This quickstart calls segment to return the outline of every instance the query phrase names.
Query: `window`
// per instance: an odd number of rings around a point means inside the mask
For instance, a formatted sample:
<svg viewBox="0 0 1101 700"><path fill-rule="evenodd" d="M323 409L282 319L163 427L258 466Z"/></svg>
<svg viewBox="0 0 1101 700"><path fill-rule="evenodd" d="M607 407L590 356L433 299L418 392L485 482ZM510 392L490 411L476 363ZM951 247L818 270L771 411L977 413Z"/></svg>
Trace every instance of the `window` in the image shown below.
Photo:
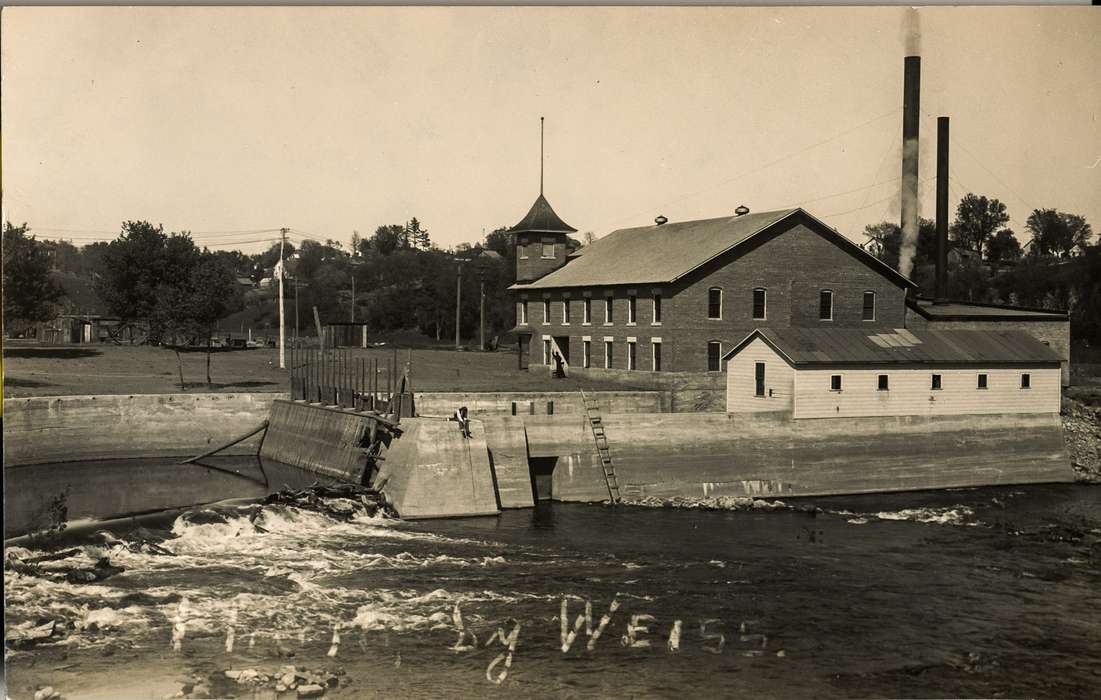
<svg viewBox="0 0 1101 700"><path fill-rule="evenodd" d="M887 374L878 375L878 391L889 391L889 378Z"/></svg>
<svg viewBox="0 0 1101 700"><path fill-rule="evenodd" d="M865 291L863 295L862 320L867 321L875 321L875 292L871 291Z"/></svg>
<svg viewBox="0 0 1101 700"><path fill-rule="evenodd" d="M978 374L977 381L977 389L984 390L988 388L988 374Z"/></svg>
<svg viewBox="0 0 1101 700"><path fill-rule="evenodd" d="M544 259L555 259L555 243L548 243L544 242L542 245L542 250L541 257Z"/></svg>
<svg viewBox="0 0 1101 700"><path fill-rule="evenodd" d="M820 320L833 320L833 292L829 290L821 290L820 293L819 316Z"/></svg>
<svg viewBox="0 0 1101 700"><path fill-rule="evenodd" d="M583 354L582 360L583 362L583 368L591 368L591 340L583 340L582 346Z"/></svg>
<svg viewBox="0 0 1101 700"><path fill-rule="evenodd" d="M571 317L570 300L566 299L562 301L562 321L563 325L569 325L571 321Z"/></svg>
<svg viewBox="0 0 1101 700"><path fill-rule="evenodd" d="M636 350L637 344L635 341L629 341L627 347L628 347L627 368L629 370L635 370L638 368L636 364L637 360Z"/></svg>
<svg viewBox="0 0 1101 700"><path fill-rule="evenodd" d="M707 345L707 351L708 371L720 371L721 355L721 343L718 341L709 341Z"/></svg>
<svg viewBox="0 0 1101 700"><path fill-rule="evenodd" d="M762 288L753 289L753 320L762 320L766 319L766 290Z"/></svg>
<svg viewBox="0 0 1101 700"><path fill-rule="evenodd" d="M662 299L660 293L655 293L652 300L653 307L652 325L660 325L662 321Z"/></svg>
<svg viewBox="0 0 1101 700"><path fill-rule="evenodd" d="M1025 373L1021 375L1021 380L1020 384L1022 389L1031 389L1030 375L1029 373Z"/></svg>
<svg viewBox="0 0 1101 700"><path fill-rule="evenodd" d="M543 299L543 320L545 324L551 323L551 303L549 299Z"/></svg>
<svg viewBox="0 0 1101 700"><path fill-rule="evenodd" d="M585 298L583 301L583 324L587 325L591 324L591 318L592 302L591 298Z"/></svg>
<svg viewBox="0 0 1101 700"><path fill-rule="evenodd" d="M722 290L719 288L711 288L708 292L708 319L718 320L722 318Z"/></svg>
<svg viewBox="0 0 1101 700"><path fill-rule="evenodd" d="M543 365L550 365L552 361L551 342L549 339L543 339Z"/></svg>
<svg viewBox="0 0 1101 700"><path fill-rule="evenodd" d="M755 364L755 396L760 397L765 397L765 363L759 362Z"/></svg>
<svg viewBox="0 0 1101 700"><path fill-rule="evenodd" d="M526 325L528 322L527 305L527 300L519 302L519 323L522 325Z"/></svg>
<svg viewBox="0 0 1101 700"><path fill-rule="evenodd" d="M610 296L605 299L605 324L613 324L613 298Z"/></svg>
<svg viewBox="0 0 1101 700"><path fill-rule="evenodd" d="M940 390L942 387L942 378L940 374L931 374L931 390Z"/></svg>
<svg viewBox="0 0 1101 700"><path fill-rule="evenodd" d="M527 248L524 243L517 244L518 258L521 259L528 259Z"/></svg>
<svg viewBox="0 0 1101 700"><path fill-rule="evenodd" d="M660 340L654 340L652 343L652 360L653 372L661 371L662 353L662 344Z"/></svg>
<svg viewBox="0 0 1101 700"><path fill-rule="evenodd" d="M628 314L627 323L633 325L637 322L637 296L631 294L628 298Z"/></svg>
<svg viewBox="0 0 1101 700"><path fill-rule="evenodd" d="M609 340L604 341L605 368L613 368L613 342Z"/></svg>
<svg viewBox="0 0 1101 700"><path fill-rule="evenodd" d="M839 392L842 391L842 375L831 375L831 391Z"/></svg>

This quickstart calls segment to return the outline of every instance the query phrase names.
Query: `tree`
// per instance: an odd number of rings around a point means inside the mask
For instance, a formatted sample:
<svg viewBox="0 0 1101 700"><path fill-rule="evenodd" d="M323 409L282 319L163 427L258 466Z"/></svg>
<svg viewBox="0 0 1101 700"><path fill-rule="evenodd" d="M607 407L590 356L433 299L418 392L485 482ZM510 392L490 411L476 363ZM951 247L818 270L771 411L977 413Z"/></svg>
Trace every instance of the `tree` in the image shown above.
<svg viewBox="0 0 1101 700"><path fill-rule="evenodd" d="M405 227L401 225L389 225L379 226L370 240L371 248L381 255L386 257L402 246L403 238L405 234Z"/></svg>
<svg viewBox="0 0 1101 700"><path fill-rule="evenodd" d="M53 316L55 303L62 297L62 290L50 277L51 264L46 248L32 236L27 236L29 229L26 223L17 227L6 221L3 236L3 310L5 327L20 323L31 323L47 320Z"/></svg>
<svg viewBox="0 0 1101 700"><path fill-rule="evenodd" d="M511 258L514 254L514 235L510 233L507 227L500 227L485 235L484 247L489 250L493 250L505 258Z"/></svg>
<svg viewBox="0 0 1101 700"><path fill-rule="evenodd" d="M431 248L431 243L428 230L422 228L421 222L414 216L406 225L406 233L408 241L408 247L421 250L427 250Z"/></svg>
<svg viewBox="0 0 1101 700"><path fill-rule="evenodd" d="M1075 250L1084 251L1093 232L1091 227L1082 216L1060 212L1054 209L1035 209L1027 219L1026 228L1033 237L1033 253L1041 255L1057 255L1061 257L1070 257Z"/></svg>
<svg viewBox="0 0 1101 700"><path fill-rule="evenodd" d="M987 261L996 266L1000 264L1017 262L1021 256L1021 247L1012 230L1008 229L1002 229L991 238L987 245Z"/></svg>
<svg viewBox="0 0 1101 700"><path fill-rule="evenodd" d="M110 313L120 319L121 325L130 325L137 321L148 321L154 316L157 304L157 289L163 277L164 249L167 238L161 226L156 226L144 221L125 221L122 226L122 232L118 238L110 243L100 262L99 276L96 280L95 289ZM154 336L150 340L157 342L158 338Z"/></svg>
<svg viewBox="0 0 1101 700"><path fill-rule="evenodd" d="M234 272L227 260L218 254L204 250L196 260L187 280L185 301L176 311L177 317L194 330L200 332L206 341L206 376L208 387L211 383L211 337L219 320L238 310L241 306L242 294L236 284Z"/></svg>
<svg viewBox="0 0 1101 700"><path fill-rule="evenodd" d="M899 265L899 257L901 241L901 229L899 225L891 222L883 222L876 224L870 224L865 227L863 234L868 240L865 244L865 250L886 264L897 270Z"/></svg>
<svg viewBox="0 0 1101 700"><path fill-rule="evenodd" d="M1005 205L996 199L989 199L985 196L978 196L969 192L962 198L957 207L956 219L951 228L956 241L962 246L977 253L982 260L985 243L1010 220Z"/></svg>

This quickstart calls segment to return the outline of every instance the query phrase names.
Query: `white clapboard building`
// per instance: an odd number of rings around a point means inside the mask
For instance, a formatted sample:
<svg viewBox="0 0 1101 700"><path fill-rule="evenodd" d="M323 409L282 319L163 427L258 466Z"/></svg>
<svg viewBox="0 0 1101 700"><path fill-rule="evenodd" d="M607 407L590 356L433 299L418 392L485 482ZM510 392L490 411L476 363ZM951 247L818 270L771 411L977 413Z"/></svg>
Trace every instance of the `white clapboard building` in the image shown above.
<svg viewBox="0 0 1101 700"><path fill-rule="evenodd" d="M755 330L723 356L727 371L727 411L732 413L755 412L784 412L794 419L846 418L876 416L926 416L1023 413L1058 413L1061 397L1060 354L1033 336L1021 331L939 331L898 329L890 332L853 329L768 328Z"/></svg>

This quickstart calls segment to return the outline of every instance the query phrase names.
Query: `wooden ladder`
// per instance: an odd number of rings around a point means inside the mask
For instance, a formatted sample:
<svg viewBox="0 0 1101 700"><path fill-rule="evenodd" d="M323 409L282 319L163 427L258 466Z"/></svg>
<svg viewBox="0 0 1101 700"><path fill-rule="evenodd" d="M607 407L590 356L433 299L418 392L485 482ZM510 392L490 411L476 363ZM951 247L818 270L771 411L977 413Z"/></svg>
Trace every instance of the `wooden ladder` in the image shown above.
<svg viewBox="0 0 1101 700"><path fill-rule="evenodd" d="M620 492L612 458L610 452L605 430L596 400L588 398L582 390L581 395L587 419L593 434L609 493L612 502L617 504L621 499Z"/></svg>

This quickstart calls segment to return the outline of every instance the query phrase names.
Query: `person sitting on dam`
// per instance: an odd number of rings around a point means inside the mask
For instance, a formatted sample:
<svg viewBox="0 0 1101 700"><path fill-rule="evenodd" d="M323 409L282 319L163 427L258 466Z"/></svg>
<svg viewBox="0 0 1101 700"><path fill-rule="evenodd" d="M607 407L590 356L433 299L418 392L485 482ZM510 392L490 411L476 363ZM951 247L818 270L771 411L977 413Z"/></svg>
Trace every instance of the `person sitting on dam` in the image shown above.
<svg viewBox="0 0 1101 700"><path fill-rule="evenodd" d="M448 420L458 422L460 431L465 438L471 438L470 426L467 407L462 405Z"/></svg>

